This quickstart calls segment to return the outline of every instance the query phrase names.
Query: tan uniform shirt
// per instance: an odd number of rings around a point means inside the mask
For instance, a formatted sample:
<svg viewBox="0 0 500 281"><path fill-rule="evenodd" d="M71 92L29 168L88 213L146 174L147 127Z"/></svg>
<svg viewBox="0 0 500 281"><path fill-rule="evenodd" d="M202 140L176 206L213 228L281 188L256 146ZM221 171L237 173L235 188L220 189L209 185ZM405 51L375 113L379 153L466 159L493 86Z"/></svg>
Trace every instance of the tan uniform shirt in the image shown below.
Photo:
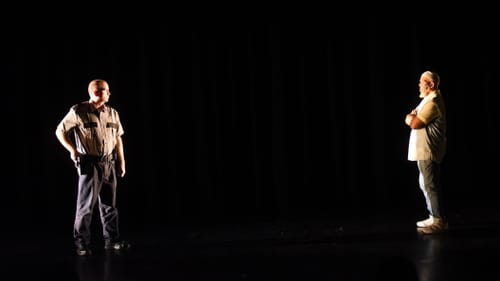
<svg viewBox="0 0 500 281"><path fill-rule="evenodd" d="M116 145L117 137L124 134L124 130L120 121L118 112L113 108L107 105L103 106L102 110L98 111L92 104L87 101L73 106L57 126L57 129L67 134L74 130L74 139L77 150L80 154L98 156L105 156L112 153Z"/></svg>

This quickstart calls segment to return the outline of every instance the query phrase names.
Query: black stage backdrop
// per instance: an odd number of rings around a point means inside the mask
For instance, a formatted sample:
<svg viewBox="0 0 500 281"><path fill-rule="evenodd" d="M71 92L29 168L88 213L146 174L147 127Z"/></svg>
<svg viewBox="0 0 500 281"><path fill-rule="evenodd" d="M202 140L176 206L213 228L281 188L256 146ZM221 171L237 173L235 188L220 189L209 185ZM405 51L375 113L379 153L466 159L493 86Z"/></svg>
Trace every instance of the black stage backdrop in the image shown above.
<svg viewBox="0 0 500 281"><path fill-rule="evenodd" d="M424 201L418 188L416 164L406 160L409 129L404 123L404 115L418 103L418 78L424 70L436 70L442 77L441 89L448 105L449 151L443 166L443 184L449 213L466 212L467 208L496 206L498 143L498 91L500 56L496 25L487 17L472 21L460 19L411 19L401 16L392 21L328 18L309 20L205 20L118 20L101 23L36 22L4 33L2 64L4 125L3 140L5 153L3 195L4 223L14 229L25 228L51 229L59 227L71 232L76 197L77 175L67 152L56 140L53 130L72 104L88 99L87 84L94 77L108 80L112 93L109 104L119 109L125 130L124 139L128 174L119 182L118 205L121 211L121 225L129 231L183 224L236 223L273 220L322 220L335 221L401 216L413 219L426 214Z"/></svg>

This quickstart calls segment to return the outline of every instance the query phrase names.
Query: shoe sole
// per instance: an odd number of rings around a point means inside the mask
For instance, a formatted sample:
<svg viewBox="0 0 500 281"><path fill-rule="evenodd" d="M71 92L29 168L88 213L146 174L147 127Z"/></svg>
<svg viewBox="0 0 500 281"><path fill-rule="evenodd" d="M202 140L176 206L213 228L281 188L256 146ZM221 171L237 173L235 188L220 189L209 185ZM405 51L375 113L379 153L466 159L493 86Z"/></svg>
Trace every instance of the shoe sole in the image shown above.
<svg viewBox="0 0 500 281"><path fill-rule="evenodd" d="M89 251L78 251L75 253L79 256L87 256L91 255L91 252Z"/></svg>
<svg viewBox="0 0 500 281"><path fill-rule="evenodd" d="M107 250L113 250L115 251L126 250L130 248L130 245L119 245L117 246L105 246L104 249Z"/></svg>
<svg viewBox="0 0 500 281"><path fill-rule="evenodd" d="M424 227L422 228L417 228L417 232L420 234L429 235L436 234L440 234L444 233L448 231L448 228L436 229L431 229L428 227Z"/></svg>

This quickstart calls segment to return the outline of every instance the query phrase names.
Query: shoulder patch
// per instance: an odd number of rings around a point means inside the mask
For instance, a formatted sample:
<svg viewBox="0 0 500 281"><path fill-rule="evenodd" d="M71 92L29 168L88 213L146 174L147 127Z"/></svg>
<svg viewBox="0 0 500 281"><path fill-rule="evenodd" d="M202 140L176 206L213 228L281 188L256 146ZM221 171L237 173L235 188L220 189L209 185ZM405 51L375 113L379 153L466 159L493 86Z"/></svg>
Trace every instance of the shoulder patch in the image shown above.
<svg viewBox="0 0 500 281"><path fill-rule="evenodd" d="M72 107L77 113L86 113L91 111L91 108L89 103L87 102L82 102L78 104L77 104Z"/></svg>

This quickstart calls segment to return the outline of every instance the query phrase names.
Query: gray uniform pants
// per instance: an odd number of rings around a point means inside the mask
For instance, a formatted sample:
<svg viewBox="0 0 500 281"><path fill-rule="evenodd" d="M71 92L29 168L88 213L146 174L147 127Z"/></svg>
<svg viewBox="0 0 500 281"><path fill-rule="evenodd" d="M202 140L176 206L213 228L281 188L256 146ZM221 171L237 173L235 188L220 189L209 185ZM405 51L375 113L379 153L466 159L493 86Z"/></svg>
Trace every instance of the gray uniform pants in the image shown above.
<svg viewBox="0 0 500 281"><path fill-rule="evenodd" d="M91 241L91 229L90 229L94 208L97 202L101 221L103 233L103 237L105 241L113 241L119 238L118 219L118 211L116 208L116 193L117 181L114 160L82 156L77 167L79 175L77 200L76 205L76 212L74 224L74 234L75 244L89 245Z"/></svg>

